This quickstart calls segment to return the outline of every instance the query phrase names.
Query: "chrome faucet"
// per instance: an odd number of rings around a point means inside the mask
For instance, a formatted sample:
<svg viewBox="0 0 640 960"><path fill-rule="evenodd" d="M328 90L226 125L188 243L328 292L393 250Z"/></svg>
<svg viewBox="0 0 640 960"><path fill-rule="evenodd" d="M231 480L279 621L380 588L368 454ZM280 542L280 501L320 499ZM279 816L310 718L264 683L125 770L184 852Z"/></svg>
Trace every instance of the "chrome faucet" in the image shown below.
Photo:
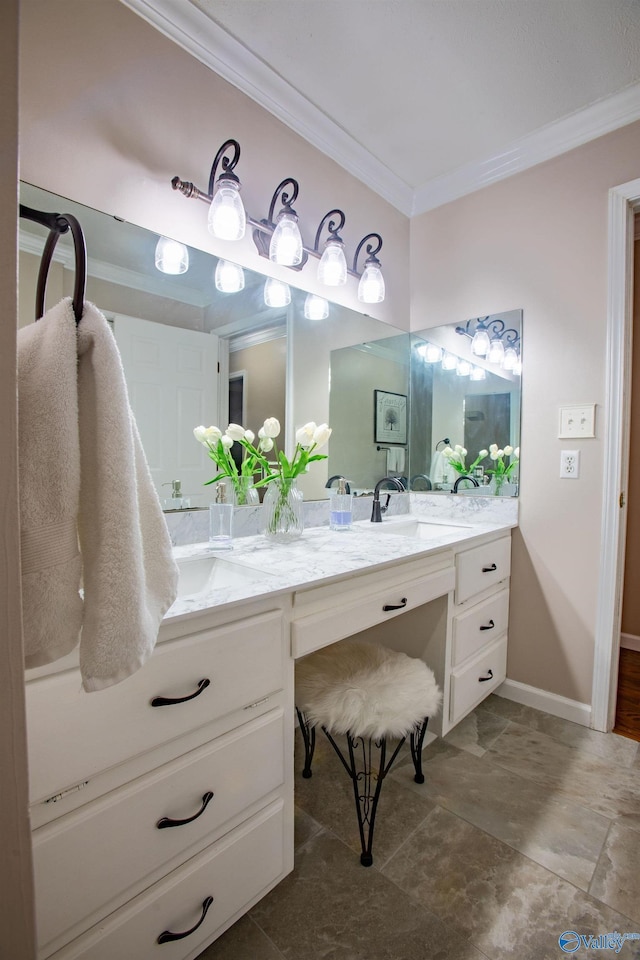
<svg viewBox="0 0 640 960"><path fill-rule="evenodd" d="M479 484L476 478L470 475L460 475L455 481L453 487L453 493L457 493L459 484L463 481L470 481L475 487L479 487Z"/></svg>
<svg viewBox="0 0 640 960"><path fill-rule="evenodd" d="M384 477L376 483L374 490L374 494L372 510L371 522L382 522L382 515L388 508L391 496L391 494L387 494L385 505L381 507L380 500L380 491L382 486L386 483L392 483L399 492L406 492L404 486L400 480L394 477Z"/></svg>

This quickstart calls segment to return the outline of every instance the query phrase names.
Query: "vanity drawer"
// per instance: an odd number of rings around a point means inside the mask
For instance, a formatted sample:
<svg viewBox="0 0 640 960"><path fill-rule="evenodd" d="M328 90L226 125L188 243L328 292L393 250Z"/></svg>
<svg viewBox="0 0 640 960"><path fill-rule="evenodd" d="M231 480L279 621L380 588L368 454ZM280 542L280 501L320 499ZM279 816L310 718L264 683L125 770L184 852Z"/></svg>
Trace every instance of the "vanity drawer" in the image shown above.
<svg viewBox="0 0 640 960"><path fill-rule="evenodd" d="M100 799L34 832L33 845L36 899L38 903L38 942L41 948L86 918L111 912L157 877L159 869L176 858L185 859L226 823L281 785L284 778L284 713L280 709L263 716ZM160 818L186 819L194 817L204 806L203 812L189 823L158 829ZM204 803L209 792L214 796Z"/></svg>
<svg viewBox="0 0 640 960"><path fill-rule="evenodd" d="M511 537L503 537L499 539L458 554L456 558L456 578L455 601L458 605L510 576Z"/></svg>
<svg viewBox="0 0 640 960"><path fill-rule="evenodd" d="M281 611L259 615L160 644L144 667L128 679L102 691L83 693L78 670L47 676L26 684L31 799L35 801L55 794L121 762L199 728L227 714L257 702L283 688L286 664ZM151 706L155 698L186 699L169 705ZM202 679L210 682L198 692Z"/></svg>
<svg viewBox="0 0 640 960"><path fill-rule="evenodd" d="M51 956L51 960L173 960L196 955L221 927L253 901L284 872L284 804L276 801L137 897L102 923ZM183 939L157 944L157 937L165 931L176 933L191 930L201 918L204 902L210 896L213 900L201 924Z"/></svg>
<svg viewBox="0 0 640 960"><path fill-rule="evenodd" d="M327 603L327 608L295 620L292 625L292 657L298 658L325 646L383 622L444 595L453 589L455 573L451 565L421 578L385 587L381 582L375 594L359 595L354 588L355 597L349 602L349 594L340 595L338 603Z"/></svg>
<svg viewBox="0 0 640 960"><path fill-rule="evenodd" d="M506 676L507 636L504 636L488 646L465 667L452 672L450 682L450 720L454 724L503 682Z"/></svg>
<svg viewBox="0 0 640 960"><path fill-rule="evenodd" d="M452 620L452 656L451 661L453 668L476 653L485 645L500 637L507 630L509 609L509 589L505 588L488 599L474 605L464 612L454 616Z"/></svg>

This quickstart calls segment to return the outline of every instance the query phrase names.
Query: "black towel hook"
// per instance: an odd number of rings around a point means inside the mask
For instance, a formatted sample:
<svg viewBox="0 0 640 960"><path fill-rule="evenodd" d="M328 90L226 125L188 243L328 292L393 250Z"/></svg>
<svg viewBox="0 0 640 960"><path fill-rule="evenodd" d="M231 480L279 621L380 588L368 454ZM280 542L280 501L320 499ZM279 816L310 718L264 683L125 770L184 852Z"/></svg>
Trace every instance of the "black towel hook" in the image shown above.
<svg viewBox="0 0 640 960"><path fill-rule="evenodd" d="M75 216L68 214L46 213L21 204L19 208L20 217L39 223L48 228L50 232L46 240L38 276L36 295L36 321L43 317L48 272L58 238L70 229L73 237L75 258L75 278L73 300L73 309L77 326L82 317L87 275L87 263L85 238L81 225Z"/></svg>

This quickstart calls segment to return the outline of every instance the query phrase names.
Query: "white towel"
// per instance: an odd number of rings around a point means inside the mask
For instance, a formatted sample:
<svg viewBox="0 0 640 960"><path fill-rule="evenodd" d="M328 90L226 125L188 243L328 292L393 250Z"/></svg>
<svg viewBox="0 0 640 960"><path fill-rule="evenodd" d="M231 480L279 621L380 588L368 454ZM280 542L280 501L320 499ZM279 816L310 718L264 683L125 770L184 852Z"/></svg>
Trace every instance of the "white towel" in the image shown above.
<svg viewBox="0 0 640 960"><path fill-rule="evenodd" d="M80 667L85 691L99 690L125 679L143 664L154 649L162 617L176 597L177 574L165 521L148 469L128 399L120 357L108 324L97 308L87 303L77 332L70 299L65 299L39 322L19 331L19 429L24 627L27 667L50 662L70 651L80 639ZM84 590L84 604L79 595L81 570Z"/></svg>
<svg viewBox="0 0 640 960"><path fill-rule="evenodd" d="M401 473L404 471L405 463L405 449L402 447L391 447L387 452L387 473Z"/></svg>

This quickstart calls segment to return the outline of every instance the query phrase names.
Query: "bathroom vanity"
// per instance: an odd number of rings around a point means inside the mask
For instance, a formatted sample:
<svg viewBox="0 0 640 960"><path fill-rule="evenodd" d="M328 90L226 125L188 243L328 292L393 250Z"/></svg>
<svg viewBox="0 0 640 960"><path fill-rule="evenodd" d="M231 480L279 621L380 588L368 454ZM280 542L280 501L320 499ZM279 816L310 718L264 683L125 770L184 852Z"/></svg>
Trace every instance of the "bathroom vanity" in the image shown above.
<svg viewBox="0 0 640 960"><path fill-rule="evenodd" d="M156 651L144 668L121 684L98 693L84 694L74 657L27 673L27 699L39 960L146 960L153 957L191 960L289 873L293 866L294 660L316 649L356 634L424 658L434 671L444 697L440 715L428 728L444 735L505 679L511 523L431 522L409 515L384 520L382 524L357 523L349 533L309 528L298 543L271 546L262 537L244 537L226 557L210 555L207 543L175 549L181 568L181 594L163 622Z"/></svg>

